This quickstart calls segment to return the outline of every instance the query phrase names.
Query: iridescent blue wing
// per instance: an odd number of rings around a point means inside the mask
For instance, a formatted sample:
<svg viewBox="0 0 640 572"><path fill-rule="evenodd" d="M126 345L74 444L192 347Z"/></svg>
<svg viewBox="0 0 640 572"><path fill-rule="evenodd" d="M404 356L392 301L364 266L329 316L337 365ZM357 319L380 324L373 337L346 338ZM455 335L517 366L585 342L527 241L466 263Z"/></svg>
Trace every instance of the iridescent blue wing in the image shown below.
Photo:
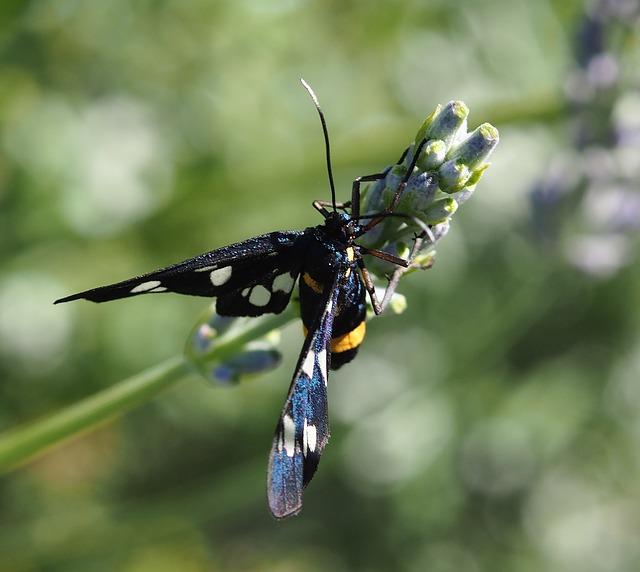
<svg viewBox="0 0 640 572"><path fill-rule="evenodd" d="M283 310L288 303L292 289L303 262L307 242L305 232L290 231L270 233L212 251L164 268L117 283L92 289L56 300L55 304L84 298L94 302L102 302L151 293L170 292L195 296L218 297L217 306L219 314L231 316L255 316L267 313L277 313Z"/></svg>
<svg viewBox="0 0 640 572"><path fill-rule="evenodd" d="M294 374L287 398L277 426L270 455L268 475L268 501L271 512L277 519L297 514L302 508L303 489L311 480L316 470L323 450L329 439L327 396L327 387L330 352L330 344L335 306L344 273L343 269L337 272L332 282L328 282L318 306L318 314L306 337Z"/></svg>

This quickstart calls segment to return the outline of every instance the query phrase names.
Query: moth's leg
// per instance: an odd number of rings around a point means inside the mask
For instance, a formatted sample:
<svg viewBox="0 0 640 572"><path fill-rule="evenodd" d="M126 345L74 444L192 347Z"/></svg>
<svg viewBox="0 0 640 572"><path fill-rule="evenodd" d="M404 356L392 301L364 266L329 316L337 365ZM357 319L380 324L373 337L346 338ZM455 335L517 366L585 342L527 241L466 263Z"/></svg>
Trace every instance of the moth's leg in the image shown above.
<svg viewBox="0 0 640 572"><path fill-rule="evenodd" d="M422 233L416 236L416 237L408 258L408 267L399 267L395 269L385 291L385 292L381 305L381 311L384 311L389 303L395 291L402 276L412 267L417 267L412 263L416 256L422 248L424 244L425 234ZM424 269L429 268L431 265L419 267Z"/></svg>
<svg viewBox="0 0 640 572"><path fill-rule="evenodd" d="M374 284L370 274L367 269L363 260L361 256L358 256L357 263L360 270L364 285L367 291L375 314L378 315L382 313L383 309L377 297Z"/></svg>
<svg viewBox="0 0 640 572"><path fill-rule="evenodd" d="M329 215L329 211L328 211L323 207L331 205L324 205L325 201L319 201L315 200L317 201L313 201L312 205L314 209L315 209L326 219Z"/></svg>
<svg viewBox="0 0 640 572"><path fill-rule="evenodd" d="M393 198L388 210L389 212L393 212L399 200L400 196L406 185L417 163L419 156L427 142L427 138L423 138L415 148L411 162L403 179L396 190Z"/></svg>
<svg viewBox="0 0 640 572"><path fill-rule="evenodd" d="M401 194L405 187L416 165L419 156L422 150L427 143L427 139L422 139L415 149L411 162L403 178L395 192L389 207L382 212L386 213L390 213L394 211L400 198ZM367 231L378 225L384 218L375 218L364 226L363 230ZM401 163L403 161L408 151L408 147L403 154Z"/></svg>
<svg viewBox="0 0 640 572"><path fill-rule="evenodd" d="M329 214L325 207L329 207L333 208L333 205L331 201L315 200L311 205L325 217ZM346 202L335 203L336 208L344 210L351 206L350 200Z"/></svg>
<svg viewBox="0 0 640 572"><path fill-rule="evenodd" d="M399 159L396 163L396 165L398 165L402 163L405 160L406 156L410 149L410 146L407 146L401 155Z"/></svg>
<svg viewBox="0 0 640 572"><path fill-rule="evenodd" d="M382 172L358 177L352 182L352 191L351 204L352 208L351 215L352 219L357 220L360 214L360 184L363 182L374 182L385 178L388 172L388 169Z"/></svg>
<svg viewBox="0 0 640 572"><path fill-rule="evenodd" d="M357 251L357 263L361 273L365 287L369 295L374 312L377 315L381 314L386 307L386 303L381 304L378 300L375 290L375 286L362 257L362 253L374 256L381 259L399 266L396 272L399 270L405 271L409 265L408 261L385 252L364 247L358 246ZM396 285L401 275L400 273L396 281ZM386 299L386 290L385 297Z"/></svg>
<svg viewBox="0 0 640 572"><path fill-rule="evenodd" d="M404 268L408 268L410 264L410 261L376 249L370 249L362 246L358 246L361 252L378 258Z"/></svg>
<svg viewBox="0 0 640 572"><path fill-rule="evenodd" d="M383 179L389 172L390 168L386 168L383 172L369 175L360 176L353 181L352 188L352 193L351 204L353 209L352 212L352 218L356 220L360 213L360 182L372 182ZM410 148L410 147L405 148L405 149L396 163L396 165L401 164L404 160Z"/></svg>

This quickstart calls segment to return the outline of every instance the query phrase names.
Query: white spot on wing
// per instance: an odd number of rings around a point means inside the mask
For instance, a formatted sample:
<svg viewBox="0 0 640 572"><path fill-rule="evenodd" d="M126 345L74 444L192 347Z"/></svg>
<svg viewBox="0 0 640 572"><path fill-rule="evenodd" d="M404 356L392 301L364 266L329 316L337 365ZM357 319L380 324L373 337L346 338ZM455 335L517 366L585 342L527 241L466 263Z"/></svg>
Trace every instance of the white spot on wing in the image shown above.
<svg viewBox="0 0 640 572"><path fill-rule="evenodd" d="M226 283L230 278L232 274L232 270L231 266L227 266L222 268L214 270L210 273L210 279L211 283L215 286L220 286Z"/></svg>
<svg viewBox="0 0 640 572"><path fill-rule="evenodd" d="M317 429L315 425L309 425L305 427L305 432L306 450L313 452L315 451L317 443Z"/></svg>
<svg viewBox="0 0 640 572"><path fill-rule="evenodd" d="M206 272L214 270L217 268L217 265L213 265L211 266L207 266L195 269L194 271L197 272Z"/></svg>
<svg viewBox="0 0 640 572"><path fill-rule="evenodd" d="M284 448L286 452L289 457L293 457L295 450L295 423L292 417L286 414L283 418L284 444Z"/></svg>
<svg viewBox="0 0 640 572"><path fill-rule="evenodd" d="M327 379L328 381L327 372L327 356L326 349L324 349L317 354L317 360L319 365L320 371L325 386L327 386Z"/></svg>
<svg viewBox="0 0 640 572"><path fill-rule="evenodd" d="M302 372L306 374L310 379L313 377L314 369L315 358L315 354L311 348L309 351L302 366Z"/></svg>
<svg viewBox="0 0 640 572"><path fill-rule="evenodd" d="M251 288L244 288L241 293L244 297L248 296L248 295L251 290Z"/></svg>
<svg viewBox="0 0 640 572"><path fill-rule="evenodd" d="M307 420L305 417L304 421L303 432L303 447L302 451L304 456L306 456L307 450Z"/></svg>
<svg viewBox="0 0 640 572"><path fill-rule="evenodd" d="M155 288L154 288L148 292L154 293L157 292L164 292L168 290L166 287L159 286Z"/></svg>
<svg viewBox="0 0 640 572"><path fill-rule="evenodd" d="M272 289L274 291L280 291L288 293L292 290L295 280L288 272L276 276L273 282Z"/></svg>
<svg viewBox="0 0 640 572"><path fill-rule="evenodd" d="M140 293L149 291L154 289L161 285L161 281L153 280L139 284L131 289L130 293Z"/></svg>
<svg viewBox="0 0 640 572"><path fill-rule="evenodd" d="M252 305L260 307L265 306L268 304L271 297L271 293L262 285L258 285L253 288L249 297L249 301Z"/></svg>

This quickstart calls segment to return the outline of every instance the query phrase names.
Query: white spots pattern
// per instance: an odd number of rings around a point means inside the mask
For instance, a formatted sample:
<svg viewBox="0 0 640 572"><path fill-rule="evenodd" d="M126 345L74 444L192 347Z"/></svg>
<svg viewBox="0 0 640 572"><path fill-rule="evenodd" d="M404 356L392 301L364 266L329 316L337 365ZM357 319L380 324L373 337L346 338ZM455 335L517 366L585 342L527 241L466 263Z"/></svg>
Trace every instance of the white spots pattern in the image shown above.
<svg viewBox="0 0 640 572"><path fill-rule="evenodd" d="M327 378L328 380L327 371L327 358L326 349L324 349L317 354L317 359L320 371L321 376L324 382L324 385L327 386Z"/></svg>
<svg viewBox="0 0 640 572"><path fill-rule="evenodd" d="M295 450L295 423L292 417L288 415L284 415L283 420L283 429L284 433L283 437L284 447L286 453L289 457L293 457Z"/></svg>
<svg viewBox="0 0 640 572"><path fill-rule="evenodd" d="M216 269L217 267L217 265L213 265L211 266L207 266L195 269L194 271L197 272L208 272Z"/></svg>
<svg viewBox="0 0 640 572"><path fill-rule="evenodd" d="M305 429L304 440L306 443L305 451L314 452L316 448L317 442L317 429L315 425L305 425Z"/></svg>
<svg viewBox="0 0 640 572"><path fill-rule="evenodd" d="M232 272L232 266L227 266L222 268L214 270L210 273L210 279L211 283L215 286L220 286L224 284L231 278Z"/></svg>
<svg viewBox="0 0 640 572"><path fill-rule="evenodd" d="M258 285L252 288L249 298L249 301L252 305L260 307L266 306L269 302L271 297L271 293L263 285Z"/></svg>
<svg viewBox="0 0 640 572"><path fill-rule="evenodd" d="M248 288L243 289L241 293L244 297L248 296L248 295L251 290L252 289L248 287Z"/></svg>
<svg viewBox="0 0 640 572"><path fill-rule="evenodd" d="M134 294L139 293L147 292L155 289L161 285L161 281L153 280L139 284L131 289L130 293Z"/></svg>
<svg viewBox="0 0 640 572"><path fill-rule="evenodd" d="M312 349L309 349L302 366L302 372L306 374L310 379L313 377L314 369L315 358L315 354Z"/></svg>
<svg viewBox="0 0 640 572"><path fill-rule="evenodd" d="M288 272L279 275L274 279L272 287L272 291L281 291L285 293L289 293L292 290L295 280Z"/></svg>

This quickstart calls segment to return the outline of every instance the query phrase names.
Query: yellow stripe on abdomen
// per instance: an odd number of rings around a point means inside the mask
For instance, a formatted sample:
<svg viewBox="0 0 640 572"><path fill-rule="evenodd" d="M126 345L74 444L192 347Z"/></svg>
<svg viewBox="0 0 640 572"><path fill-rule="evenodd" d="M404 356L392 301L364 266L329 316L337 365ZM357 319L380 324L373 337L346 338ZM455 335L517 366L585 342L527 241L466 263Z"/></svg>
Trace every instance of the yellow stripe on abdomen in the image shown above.
<svg viewBox="0 0 640 572"><path fill-rule="evenodd" d="M365 336L366 330L366 326L365 321L362 321L356 328L345 334L331 340L331 353L341 353L358 347L362 342Z"/></svg>
<svg viewBox="0 0 640 572"><path fill-rule="evenodd" d="M366 324L363 320L356 328L345 334L331 340L331 353L340 353L359 347L365 337L366 331ZM303 330L305 339L309 331L303 323Z"/></svg>
<svg viewBox="0 0 640 572"><path fill-rule="evenodd" d="M323 285L313 279L309 274L305 272L302 277L305 284L315 292L319 294L323 294Z"/></svg>

